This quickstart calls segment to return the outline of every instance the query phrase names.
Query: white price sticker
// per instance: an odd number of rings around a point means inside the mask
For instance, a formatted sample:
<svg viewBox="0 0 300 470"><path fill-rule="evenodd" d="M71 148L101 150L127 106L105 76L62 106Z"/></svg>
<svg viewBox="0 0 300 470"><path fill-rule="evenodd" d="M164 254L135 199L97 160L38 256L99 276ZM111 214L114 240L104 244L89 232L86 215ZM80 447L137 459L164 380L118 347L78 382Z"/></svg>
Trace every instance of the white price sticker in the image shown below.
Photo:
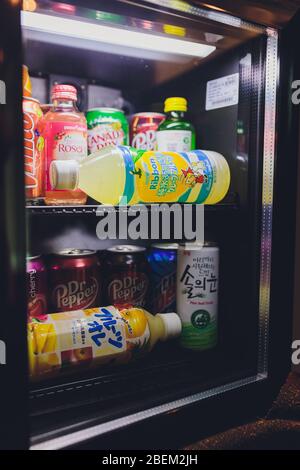
<svg viewBox="0 0 300 470"><path fill-rule="evenodd" d="M239 101L239 72L234 74L230 75L213 80L207 82L206 97L206 111L223 108L230 106L237 105Z"/></svg>

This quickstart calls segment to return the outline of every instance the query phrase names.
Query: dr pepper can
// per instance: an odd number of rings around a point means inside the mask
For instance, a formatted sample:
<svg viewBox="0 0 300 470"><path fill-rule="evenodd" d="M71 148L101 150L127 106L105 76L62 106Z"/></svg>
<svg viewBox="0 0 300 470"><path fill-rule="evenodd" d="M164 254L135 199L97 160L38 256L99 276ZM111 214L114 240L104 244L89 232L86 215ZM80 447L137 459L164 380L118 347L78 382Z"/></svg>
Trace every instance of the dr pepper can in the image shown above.
<svg viewBox="0 0 300 470"><path fill-rule="evenodd" d="M160 124L166 119L164 114L149 112L141 112L143 113L138 113L132 116L130 126L130 138L131 146L138 149L149 150L156 150L156 132Z"/></svg>
<svg viewBox="0 0 300 470"><path fill-rule="evenodd" d="M128 245L119 245L108 249L105 256L106 295L106 301L107 305L126 306L134 306L143 307L147 306L149 290L149 267L145 248L140 246Z"/></svg>
<svg viewBox="0 0 300 470"><path fill-rule="evenodd" d="M98 257L96 251L84 249L64 249L52 255L48 265L49 299L51 313L68 311L96 307L101 305L101 293L100 266Z"/></svg>

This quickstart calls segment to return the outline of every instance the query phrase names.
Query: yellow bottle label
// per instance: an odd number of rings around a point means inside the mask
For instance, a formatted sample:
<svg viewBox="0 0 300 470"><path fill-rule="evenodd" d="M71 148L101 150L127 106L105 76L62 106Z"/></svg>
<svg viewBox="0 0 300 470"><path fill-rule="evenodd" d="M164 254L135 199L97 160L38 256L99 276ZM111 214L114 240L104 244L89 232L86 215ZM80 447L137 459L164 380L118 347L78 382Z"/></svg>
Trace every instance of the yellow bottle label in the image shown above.
<svg viewBox="0 0 300 470"><path fill-rule="evenodd" d="M143 309L125 309L120 311L113 307L96 308L48 315L45 321L41 322L36 318L28 325L29 360L31 377L51 377L70 369L98 365L113 363L128 362L136 352L141 353L148 343L150 338L150 332L146 316Z"/></svg>
<svg viewBox="0 0 300 470"><path fill-rule="evenodd" d="M140 200L140 202L151 202L155 203L168 202L192 202L203 203L207 198L211 191L214 180L214 171L209 159L203 151L196 151L187 153L147 151L142 154L135 162L136 185Z"/></svg>

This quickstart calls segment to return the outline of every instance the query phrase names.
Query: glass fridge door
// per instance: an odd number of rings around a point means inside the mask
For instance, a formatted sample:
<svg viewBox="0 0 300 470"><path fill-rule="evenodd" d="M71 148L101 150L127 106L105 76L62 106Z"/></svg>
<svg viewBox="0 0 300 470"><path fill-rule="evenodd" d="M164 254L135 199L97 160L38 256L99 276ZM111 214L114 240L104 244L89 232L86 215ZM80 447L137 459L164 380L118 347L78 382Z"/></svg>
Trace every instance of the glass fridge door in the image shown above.
<svg viewBox="0 0 300 470"><path fill-rule="evenodd" d="M33 96L42 106L26 95L22 104L26 114L37 113L34 134L36 157L42 161L44 150L46 160L39 181L46 184L45 192L30 188L25 126L25 176L26 181L28 334L30 377L29 389L31 444L33 449L54 449L78 446L131 424L144 423L146 419L203 408L226 398L258 388L263 403L269 375L270 310L274 184L279 73L278 31L208 8L201 8L189 2L167 0L129 1L39 1L24 1L21 19L24 64L28 67ZM68 311L118 304L128 311L128 304L145 307L155 315L154 304L169 312L164 299L177 296L177 311L185 333L185 339L175 339L157 344L152 351L137 360L133 357L143 346L136 341L131 353L127 336L121 361L108 359L100 364L90 343L96 333L99 349L104 326L117 348L116 328L84 319L95 312L63 314ZM52 159L60 161L52 167L80 171L78 182L90 197L79 200L53 201L49 195L56 183L50 165ZM155 151L167 151L168 158L183 159L182 180L190 188L184 195L165 200L162 195L169 194L171 177L179 168L166 166L163 154L142 154L140 150ZM144 349L149 349L149 338L163 336L143 314L129 311L129 335L140 337L140 322L144 322ZM195 225L204 228L205 247L195 252L185 246L185 259L179 248L176 264L170 253L178 251L173 244L186 243L190 232L196 237ZM146 203L140 215L127 205L111 206L104 212L100 202L115 204L115 198L105 195L119 193L121 189L132 198ZM226 185L222 171L212 165L224 160L212 151L225 158L231 175L229 188L220 202L210 196L215 183ZM82 136L86 138L85 119L69 107L76 93L78 110L86 115L89 150L102 152L98 160L95 156L81 160ZM15 213L23 213L21 149L11 164L17 169L19 197L15 199ZM20 224L16 232L19 237L16 264L25 263L24 252L20 248L26 232ZM147 185L155 184L159 178L160 187L155 200L147 199ZM166 202L158 218L159 232L151 222L159 203ZM125 145L136 146L130 155L123 147L117 151L109 145ZM15 306L14 315L27 316L24 304ZM189 113L184 118L182 104L179 98L186 98ZM57 103L65 92L70 104ZM107 309L104 313L114 322L116 314ZM104 230L109 213L115 222ZM27 74L24 92L31 94ZM90 275L92 266L100 265L96 275ZM164 106L165 99L172 97L171 108ZM21 119L20 109L15 107L16 121ZM126 185L123 178L124 161L127 166ZM169 216L170 233L163 233ZM147 168L146 155L155 166ZM51 89L55 107L50 108ZM180 157L171 153L177 150L184 153ZM160 259L162 249L168 256ZM25 298L24 275L22 293Z"/></svg>

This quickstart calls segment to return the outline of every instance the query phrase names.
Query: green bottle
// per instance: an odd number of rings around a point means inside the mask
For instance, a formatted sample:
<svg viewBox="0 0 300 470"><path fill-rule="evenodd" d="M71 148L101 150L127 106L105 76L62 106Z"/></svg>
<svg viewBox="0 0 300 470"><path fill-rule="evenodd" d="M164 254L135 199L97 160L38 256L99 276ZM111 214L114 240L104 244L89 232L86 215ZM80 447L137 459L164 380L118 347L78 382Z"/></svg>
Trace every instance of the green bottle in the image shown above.
<svg viewBox="0 0 300 470"><path fill-rule="evenodd" d="M196 141L195 130L192 124L186 120L185 114L187 111L187 99L180 97L166 98L164 110L167 115L166 120L161 123L157 131L157 151L186 152L196 149Z"/></svg>

